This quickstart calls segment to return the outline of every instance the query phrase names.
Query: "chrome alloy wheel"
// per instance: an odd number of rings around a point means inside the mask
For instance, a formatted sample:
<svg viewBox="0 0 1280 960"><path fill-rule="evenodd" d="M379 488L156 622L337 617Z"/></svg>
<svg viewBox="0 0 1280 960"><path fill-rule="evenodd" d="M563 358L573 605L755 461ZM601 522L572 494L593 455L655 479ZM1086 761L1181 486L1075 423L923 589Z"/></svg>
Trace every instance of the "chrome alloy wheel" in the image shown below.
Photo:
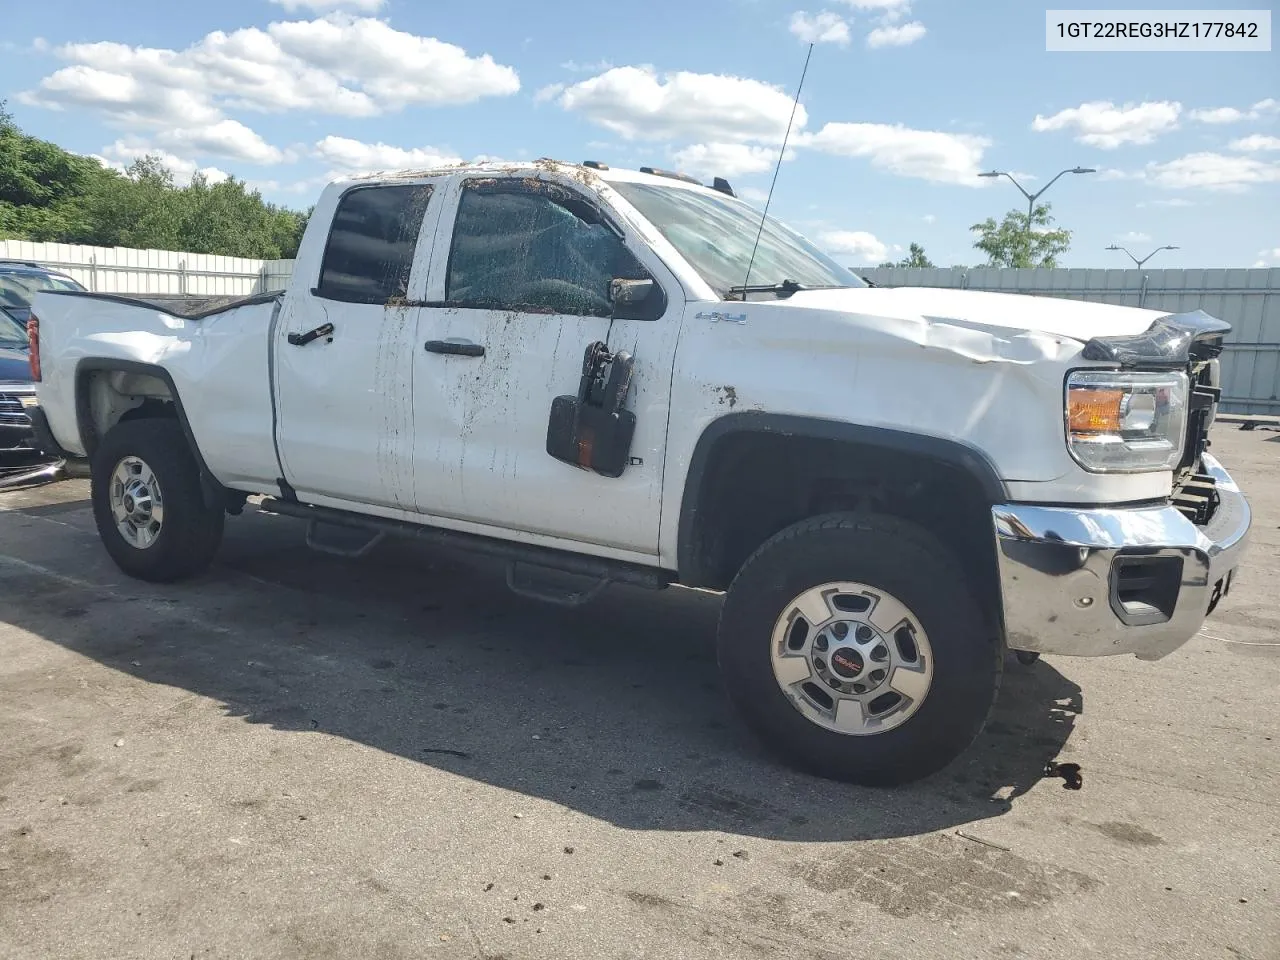
<svg viewBox="0 0 1280 960"><path fill-rule="evenodd" d="M162 492L153 471L143 460L134 456L127 456L120 460L112 473L109 490L109 500L113 519L122 537L130 544L139 549L147 549L155 543L162 527L164 513Z"/></svg>
<svg viewBox="0 0 1280 960"><path fill-rule="evenodd" d="M772 666L777 682L799 712L812 722L837 733L858 736L879 734L903 724L918 710L932 685L933 657L927 634L914 614L896 598L883 591L859 582L827 583L805 591L788 604L776 622L771 639Z"/></svg>

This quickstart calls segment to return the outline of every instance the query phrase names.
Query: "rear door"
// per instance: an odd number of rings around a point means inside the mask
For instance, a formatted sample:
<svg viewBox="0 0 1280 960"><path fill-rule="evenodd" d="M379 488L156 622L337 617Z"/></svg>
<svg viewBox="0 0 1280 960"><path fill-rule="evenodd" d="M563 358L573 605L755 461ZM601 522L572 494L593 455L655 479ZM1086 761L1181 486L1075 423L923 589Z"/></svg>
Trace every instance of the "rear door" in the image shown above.
<svg viewBox="0 0 1280 960"><path fill-rule="evenodd" d="M573 185L513 176L461 178L441 207L436 259L424 308L419 312L415 400L419 467L456 467L455 484L432 484L424 468L415 477L419 509L425 513L648 556L656 554L671 375L684 296L674 278L644 244L626 237L621 227L590 213L598 201ZM563 463L546 453L548 419L555 396L577 394L586 347L596 340L634 355L635 371L628 407L638 415L630 462L621 477L610 478ZM611 319L609 288L611 279L655 279L667 293L667 314L652 320Z"/></svg>
<svg viewBox="0 0 1280 960"><path fill-rule="evenodd" d="M403 510L414 509L413 429L414 311L406 305L413 273L427 271L431 256L433 182L355 185L339 197L318 269L313 277L296 278L277 324L273 343L277 414L277 442L285 477L302 500L337 505L366 505Z"/></svg>

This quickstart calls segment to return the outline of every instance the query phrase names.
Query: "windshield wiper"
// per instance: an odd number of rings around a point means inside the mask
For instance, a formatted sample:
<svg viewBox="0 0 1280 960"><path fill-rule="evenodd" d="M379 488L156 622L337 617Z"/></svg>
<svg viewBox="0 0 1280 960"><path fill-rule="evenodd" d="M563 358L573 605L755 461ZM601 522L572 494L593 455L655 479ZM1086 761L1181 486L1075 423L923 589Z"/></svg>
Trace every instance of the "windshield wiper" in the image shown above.
<svg viewBox="0 0 1280 960"><path fill-rule="evenodd" d="M784 279L776 284L739 285L728 288L728 293L744 296L748 294L759 293L773 293L782 298L801 291L836 289L845 289L848 285L834 284L818 284L812 285L802 284L790 279Z"/></svg>
<svg viewBox="0 0 1280 960"><path fill-rule="evenodd" d="M755 293L775 293L778 297L789 296L794 293L808 288L791 279L784 279L774 284L739 285L728 287L728 293L745 295Z"/></svg>

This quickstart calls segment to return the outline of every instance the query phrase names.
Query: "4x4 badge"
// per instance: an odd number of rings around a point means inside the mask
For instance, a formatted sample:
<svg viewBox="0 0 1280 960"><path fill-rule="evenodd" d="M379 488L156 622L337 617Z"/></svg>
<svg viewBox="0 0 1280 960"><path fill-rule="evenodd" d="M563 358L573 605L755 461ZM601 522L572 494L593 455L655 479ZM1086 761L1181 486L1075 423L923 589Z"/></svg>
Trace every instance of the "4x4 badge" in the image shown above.
<svg viewBox="0 0 1280 960"><path fill-rule="evenodd" d="M721 321L741 324L745 324L747 318L745 313L739 314L730 314L717 311L705 312L696 313L695 318L701 320L709 320L712 322L717 322Z"/></svg>

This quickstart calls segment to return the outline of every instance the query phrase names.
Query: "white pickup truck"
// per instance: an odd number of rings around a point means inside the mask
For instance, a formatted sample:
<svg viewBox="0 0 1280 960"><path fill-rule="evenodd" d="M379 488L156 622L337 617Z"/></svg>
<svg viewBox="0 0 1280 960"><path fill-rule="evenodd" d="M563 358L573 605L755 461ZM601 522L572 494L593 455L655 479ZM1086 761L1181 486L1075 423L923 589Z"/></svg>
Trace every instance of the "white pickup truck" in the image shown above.
<svg viewBox="0 0 1280 960"><path fill-rule="evenodd" d="M308 519L312 545L358 553L384 534L407 534L481 550L509 560L508 583L517 591L561 603L585 602L611 581L658 588L674 584L726 592L717 643L725 687L748 724L787 761L824 776L877 786L914 780L944 767L976 738L997 695L1005 653L1160 658L1188 640L1228 589L1251 523L1248 505L1230 476L1207 451L1225 323L1207 316L987 292L873 288L803 238L737 199L723 179L708 188L676 173L544 161L386 173L328 186L313 212L287 291L225 304L161 304L92 293L39 292L29 327L39 404L33 421L46 451L90 461L94 516L107 551L127 574L163 582L199 574L214 560L226 518L258 494L261 510Z"/></svg>

